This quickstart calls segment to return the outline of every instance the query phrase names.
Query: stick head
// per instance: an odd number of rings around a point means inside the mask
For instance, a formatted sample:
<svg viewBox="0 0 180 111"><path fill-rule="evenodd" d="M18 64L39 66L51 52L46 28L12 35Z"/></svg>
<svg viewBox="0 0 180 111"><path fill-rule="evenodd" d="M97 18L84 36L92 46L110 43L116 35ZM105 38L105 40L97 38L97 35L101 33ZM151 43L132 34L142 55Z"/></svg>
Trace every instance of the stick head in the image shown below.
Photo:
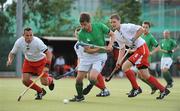
<svg viewBox="0 0 180 111"><path fill-rule="evenodd" d="M22 96L19 96L17 101L19 102L20 101Z"/></svg>
<svg viewBox="0 0 180 111"><path fill-rule="evenodd" d="M108 82L112 79L113 75L109 76L111 77L105 78L105 81Z"/></svg>

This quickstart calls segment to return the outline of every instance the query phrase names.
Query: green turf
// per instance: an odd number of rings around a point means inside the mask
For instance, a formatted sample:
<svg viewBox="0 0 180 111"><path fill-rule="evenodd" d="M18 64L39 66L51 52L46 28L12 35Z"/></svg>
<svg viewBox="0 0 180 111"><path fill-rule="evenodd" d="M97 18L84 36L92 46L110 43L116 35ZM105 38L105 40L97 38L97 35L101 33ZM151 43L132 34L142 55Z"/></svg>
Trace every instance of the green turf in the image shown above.
<svg viewBox="0 0 180 111"><path fill-rule="evenodd" d="M138 80L143 90L143 93L134 98L128 98L126 94L131 89L129 81L126 79L115 79L109 82L107 85L111 92L111 96L102 98L94 96L101 90L94 88L90 94L86 96L86 97L85 101L78 103L73 103L63 104L63 99L67 98L71 98L75 93L74 82L75 84L75 79L63 79L56 81L55 82L56 86L54 91L50 92L46 86L45 88L48 94L40 101L34 100L34 97L35 91L31 90L28 91L23 97L20 102L17 102L17 98L18 96L25 88L22 84L20 79L10 79L0 78L0 111L180 111L180 79L174 79L174 86L171 90L171 92L169 96L165 97L166 98L162 100L158 100L154 99L159 95L158 91L155 95L150 95L150 88L146 85L140 81ZM164 80L159 80L164 84L165 84ZM87 84L87 80L83 82L86 82L83 84Z"/></svg>

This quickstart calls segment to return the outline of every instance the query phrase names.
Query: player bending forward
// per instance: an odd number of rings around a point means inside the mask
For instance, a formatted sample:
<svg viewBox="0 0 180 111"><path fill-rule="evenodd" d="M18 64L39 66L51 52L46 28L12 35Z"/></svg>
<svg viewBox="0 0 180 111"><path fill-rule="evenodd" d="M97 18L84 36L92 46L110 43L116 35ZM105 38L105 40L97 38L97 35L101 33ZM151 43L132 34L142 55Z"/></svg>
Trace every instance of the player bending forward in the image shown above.
<svg viewBox="0 0 180 111"><path fill-rule="evenodd" d="M50 64L51 62L52 55L48 50L47 46L37 37L33 36L33 33L31 28L28 27L24 29L24 31L23 36L16 40L15 44L14 44L13 48L8 55L7 66L11 65L14 59L16 53L20 50L23 52L25 57L22 69L23 74L22 76L22 80L23 84L27 87L33 82L31 79L31 75L41 75L43 72L43 76L40 79L42 84L46 86L49 86L49 89L52 90L54 89L54 85L52 77L50 77L48 73ZM41 100L42 98L46 93L46 91L42 88L36 84L33 84L31 88L37 91L36 100Z"/></svg>
<svg viewBox="0 0 180 111"><path fill-rule="evenodd" d="M141 93L142 93L142 91L140 87L137 83L134 72L130 69L134 64L138 69L140 76L147 80L147 81L158 89L160 90L160 95L155 99L162 99L170 93L170 91L166 88L159 82L158 82L156 78L149 74L148 66L149 66L148 58L149 56L149 51L147 46L144 40L141 38L140 37L144 31L142 27L134 24L121 24L120 19L121 18L117 15L113 15L110 17L110 21L112 26L115 30L115 36L116 40L118 43L121 50L119 50L119 55L118 60L116 64L116 67L118 67L121 65L122 65L122 69L131 83L132 87L132 90L129 92L128 97L134 97ZM125 51L125 45L129 46L130 47L136 51L122 64L120 63L119 62L123 56Z"/></svg>

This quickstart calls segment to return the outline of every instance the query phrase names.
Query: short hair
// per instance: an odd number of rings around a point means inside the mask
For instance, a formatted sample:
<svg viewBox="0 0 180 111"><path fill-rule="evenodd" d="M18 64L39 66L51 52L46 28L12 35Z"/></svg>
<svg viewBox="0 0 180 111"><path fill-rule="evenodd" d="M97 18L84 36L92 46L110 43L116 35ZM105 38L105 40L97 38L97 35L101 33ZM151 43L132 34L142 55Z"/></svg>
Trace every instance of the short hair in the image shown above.
<svg viewBox="0 0 180 111"><path fill-rule="evenodd" d="M27 31L32 31L32 28L28 27L26 27L25 29L24 27L24 32Z"/></svg>
<svg viewBox="0 0 180 111"><path fill-rule="evenodd" d="M110 19L116 19L120 21L121 21L121 19L119 15L117 14L112 14L110 17Z"/></svg>
<svg viewBox="0 0 180 111"><path fill-rule="evenodd" d="M147 24L149 27L150 28L151 27L151 23L147 21L144 21L143 24Z"/></svg>
<svg viewBox="0 0 180 111"><path fill-rule="evenodd" d="M171 32L167 29L166 29L162 32L166 33L165 32L169 33Z"/></svg>
<svg viewBox="0 0 180 111"><path fill-rule="evenodd" d="M79 21L80 23L85 22L90 22L90 14L88 13L84 13L86 12L82 13L81 12Z"/></svg>

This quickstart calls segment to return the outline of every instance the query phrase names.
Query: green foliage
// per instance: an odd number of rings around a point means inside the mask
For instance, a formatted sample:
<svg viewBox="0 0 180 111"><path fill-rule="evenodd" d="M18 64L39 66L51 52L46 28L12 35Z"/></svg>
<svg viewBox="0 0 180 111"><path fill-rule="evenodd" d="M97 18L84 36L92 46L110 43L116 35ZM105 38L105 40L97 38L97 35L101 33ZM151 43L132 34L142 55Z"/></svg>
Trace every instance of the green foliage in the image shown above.
<svg viewBox="0 0 180 111"><path fill-rule="evenodd" d="M116 13L120 15L122 23L123 22L129 23L128 22L137 24L141 23L140 17L141 15L141 5L139 1L133 0L124 0L124 1L120 3L116 0L106 0L106 4L107 3L112 5L112 8L115 12Z"/></svg>
<svg viewBox="0 0 180 111"><path fill-rule="evenodd" d="M8 25L9 19L4 13L5 12L0 12L0 34L3 35L7 34L8 33L8 29L9 23Z"/></svg>
<svg viewBox="0 0 180 111"><path fill-rule="evenodd" d="M57 36L62 35L64 26L70 26L65 28L69 29L72 29L69 24L71 24L71 20L69 19L70 13L71 5L73 2L73 0L38 0L40 1L34 0L23 0L23 26L31 26L36 34L37 35L44 36L42 35L51 36ZM16 4L14 1L13 4L7 8L7 11L9 15L9 17L13 17L10 19L15 19L15 10ZM66 33L65 33L65 34L69 35ZM15 22L14 23L15 25Z"/></svg>

